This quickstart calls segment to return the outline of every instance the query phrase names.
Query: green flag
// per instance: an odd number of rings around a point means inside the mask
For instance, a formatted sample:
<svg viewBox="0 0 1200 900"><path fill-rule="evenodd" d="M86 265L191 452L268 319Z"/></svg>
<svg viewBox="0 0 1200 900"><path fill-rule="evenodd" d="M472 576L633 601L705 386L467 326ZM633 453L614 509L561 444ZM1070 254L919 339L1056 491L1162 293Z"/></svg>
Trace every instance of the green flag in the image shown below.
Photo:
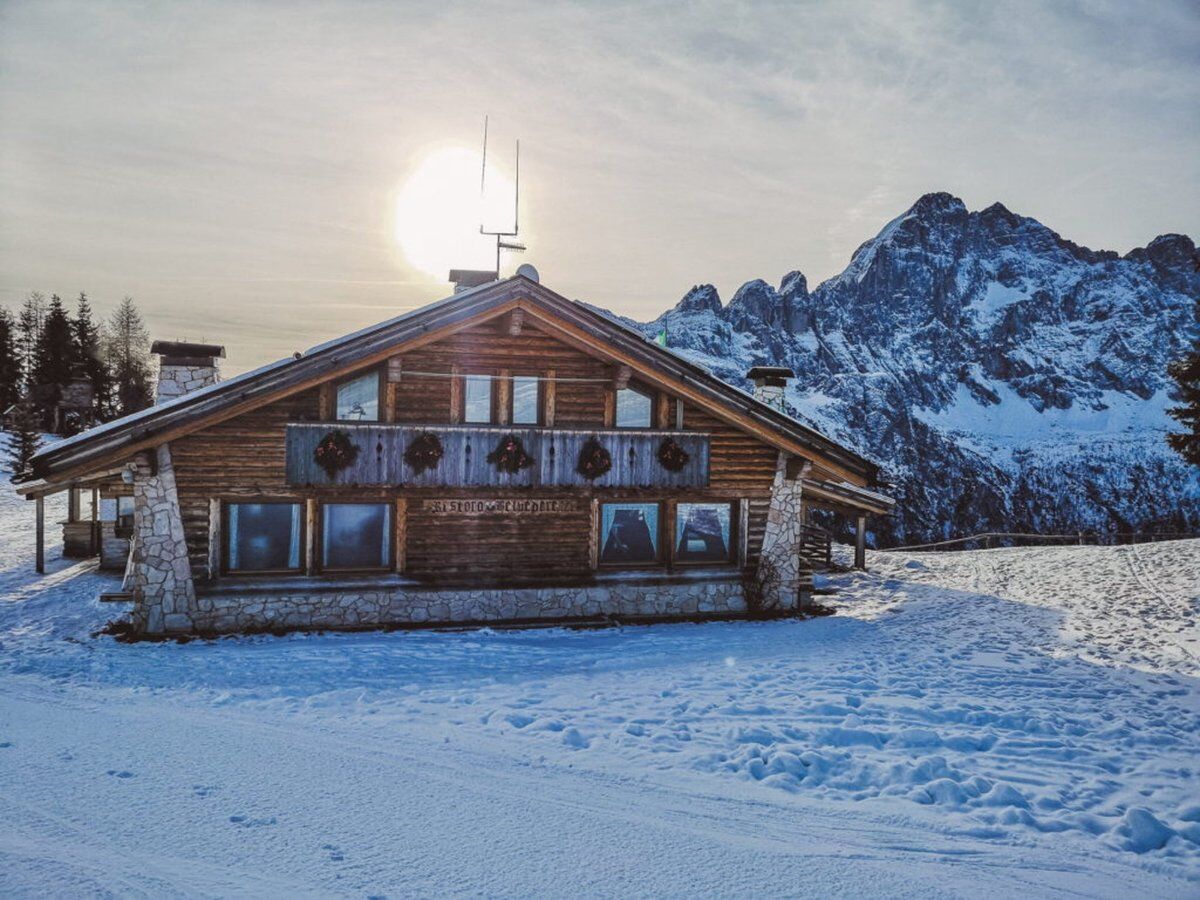
<svg viewBox="0 0 1200 900"><path fill-rule="evenodd" d="M655 343L663 347L667 347L667 333L665 325L654 338Z"/></svg>

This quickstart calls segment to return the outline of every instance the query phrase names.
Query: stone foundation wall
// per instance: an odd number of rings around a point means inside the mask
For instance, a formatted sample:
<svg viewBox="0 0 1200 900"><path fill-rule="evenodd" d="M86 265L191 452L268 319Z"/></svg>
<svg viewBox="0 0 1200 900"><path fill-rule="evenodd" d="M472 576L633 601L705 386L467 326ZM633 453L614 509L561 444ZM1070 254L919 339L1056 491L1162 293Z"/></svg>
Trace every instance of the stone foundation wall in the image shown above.
<svg viewBox="0 0 1200 900"><path fill-rule="evenodd" d="M194 631L223 633L267 629L349 628L389 625L515 620L559 620L614 616L624 618L731 614L745 611L739 577L717 580L651 584L614 584L569 588L485 589L446 590L409 588L302 591L274 594L216 592L198 595L191 622Z"/></svg>

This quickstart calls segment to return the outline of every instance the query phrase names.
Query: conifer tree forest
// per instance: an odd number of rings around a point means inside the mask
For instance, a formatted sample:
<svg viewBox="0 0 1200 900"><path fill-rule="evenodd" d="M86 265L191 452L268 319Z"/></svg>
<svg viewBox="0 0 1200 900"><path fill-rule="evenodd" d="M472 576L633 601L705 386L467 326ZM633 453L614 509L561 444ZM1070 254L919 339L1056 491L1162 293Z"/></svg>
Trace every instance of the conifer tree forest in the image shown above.
<svg viewBox="0 0 1200 900"><path fill-rule="evenodd" d="M14 473L22 471L39 445L41 433L69 435L96 424L145 408L152 403L153 395L149 335L134 301L127 296L106 319L99 318L85 292L70 303L55 293L49 296L36 291L29 293L16 310L0 306L0 413L4 429L10 433L9 452Z"/></svg>

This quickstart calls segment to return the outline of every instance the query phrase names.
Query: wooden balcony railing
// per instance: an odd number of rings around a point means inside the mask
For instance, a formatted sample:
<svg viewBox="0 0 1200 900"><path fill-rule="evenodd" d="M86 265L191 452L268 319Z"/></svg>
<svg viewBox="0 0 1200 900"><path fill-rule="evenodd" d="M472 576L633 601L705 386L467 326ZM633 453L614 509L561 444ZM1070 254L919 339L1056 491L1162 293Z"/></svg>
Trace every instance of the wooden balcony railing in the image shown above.
<svg viewBox="0 0 1200 900"><path fill-rule="evenodd" d="M286 464L288 484L295 486L366 486L391 485L417 487L704 487L709 480L710 435L689 431L610 429L588 430L499 426L325 423L288 424L286 432ZM314 451L324 436L334 429L343 430L360 450L353 464L330 478L314 460ZM403 459L410 442L427 431L437 435L444 453L437 467L417 474ZM501 471L486 459L507 434L517 437L534 463L512 475ZM584 444L594 437L610 453L612 464L610 471L591 481L576 471ZM658 459L659 447L670 437L689 455L686 464L677 471L669 471Z"/></svg>

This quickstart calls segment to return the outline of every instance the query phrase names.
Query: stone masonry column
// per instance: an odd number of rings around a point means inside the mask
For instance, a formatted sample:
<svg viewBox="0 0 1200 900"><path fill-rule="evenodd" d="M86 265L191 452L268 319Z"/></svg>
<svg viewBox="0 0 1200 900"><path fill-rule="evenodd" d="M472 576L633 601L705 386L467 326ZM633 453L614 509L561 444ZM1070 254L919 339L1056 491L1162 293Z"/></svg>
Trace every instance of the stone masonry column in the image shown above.
<svg viewBox="0 0 1200 900"><path fill-rule="evenodd" d="M134 622L144 634L185 633L192 630L195 593L169 445L165 444L154 449L157 472L143 459L134 465L134 528L128 580L135 599Z"/></svg>
<svg viewBox="0 0 1200 900"><path fill-rule="evenodd" d="M778 580L775 597L764 598L768 604L776 605L778 609L791 610L801 608L809 602L811 590L811 578L807 561L802 554L803 511L801 505L803 471L789 477L789 454L779 452L771 494L759 563L759 576L763 578L768 567L773 567Z"/></svg>

